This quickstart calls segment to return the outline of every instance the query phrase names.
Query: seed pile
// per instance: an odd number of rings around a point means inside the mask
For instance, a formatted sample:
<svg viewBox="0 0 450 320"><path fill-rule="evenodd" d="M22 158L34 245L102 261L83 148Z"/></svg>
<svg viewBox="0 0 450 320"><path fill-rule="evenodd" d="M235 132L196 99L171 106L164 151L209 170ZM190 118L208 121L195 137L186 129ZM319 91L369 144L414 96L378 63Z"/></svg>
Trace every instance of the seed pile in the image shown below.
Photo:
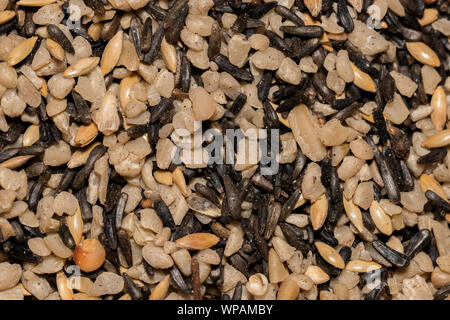
<svg viewBox="0 0 450 320"><path fill-rule="evenodd" d="M68 0L0 0L0 299L139 299L297 299L301 300L450 299L450 154L449 104L450 100L450 36L449 3L444 0L284 0L263 2L259 0ZM208 163L210 138L198 142L193 136L209 129L219 132L241 128L247 152L254 155L234 164ZM277 129L280 136L258 136L270 144L279 143L279 170L273 175L264 174L260 149L249 147L253 129ZM221 158L238 158L237 149L222 149ZM188 161L197 150L206 157L196 163ZM175 134L181 128L193 139L181 139ZM173 162L177 153L182 164Z"/></svg>

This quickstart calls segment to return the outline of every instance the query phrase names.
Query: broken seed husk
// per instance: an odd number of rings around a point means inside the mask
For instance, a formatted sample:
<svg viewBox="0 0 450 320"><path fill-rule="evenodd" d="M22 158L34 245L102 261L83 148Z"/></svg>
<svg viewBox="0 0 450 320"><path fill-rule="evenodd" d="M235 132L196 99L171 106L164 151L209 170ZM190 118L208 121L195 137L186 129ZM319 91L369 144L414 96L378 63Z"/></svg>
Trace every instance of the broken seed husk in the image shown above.
<svg viewBox="0 0 450 320"><path fill-rule="evenodd" d="M186 200L189 207L192 210L199 213L213 218L221 216L221 212L219 208L207 199L193 195L190 195Z"/></svg>

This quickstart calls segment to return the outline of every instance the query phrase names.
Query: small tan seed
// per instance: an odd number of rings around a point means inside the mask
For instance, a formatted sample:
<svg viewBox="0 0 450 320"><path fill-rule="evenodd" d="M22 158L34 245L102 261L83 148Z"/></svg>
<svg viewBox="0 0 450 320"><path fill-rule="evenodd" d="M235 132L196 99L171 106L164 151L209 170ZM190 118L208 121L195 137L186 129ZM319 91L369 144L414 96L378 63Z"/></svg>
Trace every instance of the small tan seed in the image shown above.
<svg viewBox="0 0 450 320"><path fill-rule="evenodd" d="M21 166L27 162L30 159L34 157L34 155L25 155L21 156L17 156L9 159L5 161L0 164L0 167L2 167L10 169L15 169Z"/></svg>
<svg viewBox="0 0 450 320"><path fill-rule="evenodd" d="M257 296L262 296L267 292L268 288L268 280L266 276L260 273L253 274L255 275L250 276L246 285L247 291L251 293L252 295Z"/></svg>
<svg viewBox="0 0 450 320"><path fill-rule="evenodd" d="M418 61L424 64L426 64L435 67L439 67L440 65L440 61L438 56L437 55L429 46L422 42L407 42L406 47L409 53Z"/></svg>
<svg viewBox="0 0 450 320"><path fill-rule="evenodd" d="M53 3L57 1L55 0L19 0L19 1L15 3L20 6L21 6L40 7L48 5Z"/></svg>
<svg viewBox="0 0 450 320"><path fill-rule="evenodd" d="M170 171L164 171L158 170L154 172L154 177L157 182L163 184L168 185L172 185L173 181L172 174Z"/></svg>
<svg viewBox="0 0 450 320"><path fill-rule="evenodd" d="M315 245L320 255L321 255L323 259L332 265L337 268L342 269L345 267L345 263L341 256L340 255L335 249L321 241L317 241L316 240Z"/></svg>
<svg viewBox="0 0 450 320"><path fill-rule="evenodd" d="M46 45L47 49L52 56L59 61L63 61L64 59L64 50L60 44L49 38L47 39L46 40Z"/></svg>
<svg viewBox="0 0 450 320"><path fill-rule="evenodd" d="M330 278L328 274L323 271L320 267L311 265L306 269L305 275L311 278L312 282L317 285L317 284L321 284L327 282Z"/></svg>
<svg viewBox="0 0 450 320"><path fill-rule="evenodd" d="M443 129L447 121L447 98L443 86L438 86L435 90L432 96L430 104L433 109L431 116L431 118L436 130L439 131Z"/></svg>
<svg viewBox="0 0 450 320"><path fill-rule="evenodd" d="M68 280L65 274L61 271L57 273L56 277L56 281L58 292L62 300L72 300L74 299L73 295L73 291L70 287L68 283Z"/></svg>
<svg viewBox="0 0 450 320"><path fill-rule="evenodd" d="M102 24L97 22L98 23L93 23L89 26L88 31L89 36L95 41L97 41L100 37L103 26Z"/></svg>
<svg viewBox="0 0 450 320"><path fill-rule="evenodd" d="M181 238L175 241L179 247L194 250L201 250L209 248L215 245L219 242L219 238L213 234L209 233L193 233Z"/></svg>
<svg viewBox="0 0 450 320"><path fill-rule="evenodd" d="M375 92L376 90L375 84L373 80L370 75L364 72L352 63L351 62L351 66L352 68L354 73L354 77L353 82L355 85L363 90L371 92Z"/></svg>
<svg viewBox="0 0 450 320"><path fill-rule="evenodd" d="M138 77L135 75L127 77L126 77L121 80L119 90L119 98L122 109L123 108L131 101L131 97L130 97L133 86L133 85L139 81Z"/></svg>
<svg viewBox="0 0 450 320"><path fill-rule="evenodd" d="M370 207L370 215L378 230L387 235L391 235L393 231L393 230L392 222L389 216L385 213L383 209L377 201L373 201Z"/></svg>
<svg viewBox="0 0 450 320"><path fill-rule="evenodd" d="M72 78L88 74L91 71L98 65L100 58L98 57L88 57L79 60L65 70L64 75L67 78Z"/></svg>
<svg viewBox="0 0 450 320"><path fill-rule="evenodd" d="M444 190L437 180L433 177L427 174L422 174L420 177L420 185L421 189L424 193L428 190L430 190L434 192L440 197L446 201L448 201L446 194Z"/></svg>
<svg viewBox="0 0 450 320"><path fill-rule="evenodd" d="M280 259L278 255L272 247L269 251L268 263L268 267L269 279L270 283L278 283L284 281L289 275L289 273L286 267Z"/></svg>
<svg viewBox="0 0 450 320"><path fill-rule="evenodd" d="M22 142L24 147L30 146L39 141L40 135L39 130L39 126L37 125L30 125L26 130L23 135L23 140Z"/></svg>
<svg viewBox="0 0 450 320"><path fill-rule="evenodd" d="M277 300L296 300L299 294L300 290L300 289L296 282L289 278L286 278L281 284L278 291L277 296Z"/></svg>
<svg viewBox="0 0 450 320"><path fill-rule="evenodd" d="M100 64L101 72L105 75L112 71L116 65L120 57L122 49L123 37L123 32L121 29L108 43L105 48L101 58Z"/></svg>
<svg viewBox="0 0 450 320"><path fill-rule="evenodd" d="M74 240L77 246L80 242L82 238L84 225L81 214L81 210L79 206L77 206L77 208L74 214L66 217L66 222L70 232Z"/></svg>
<svg viewBox="0 0 450 320"><path fill-rule="evenodd" d="M0 24L3 24L9 21L15 17L15 11L11 10L7 10L0 12Z"/></svg>
<svg viewBox="0 0 450 320"><path fill-rule="evenodd" d="M168 43L164 37L161 43L161 54L164 61L168 70L175 74L176 71L177 59L175 47L171 44Z"/></svg>
<svg viewBox="0 0 450 320"><path fill-rule="evenodd" d="M80 126L74 139L74 143L82 145L80 146L83 147L87 145L93 141L96 137L98 135L98 131L97 126L94 122L92 122L88 125Z"/></svg>
<svg viewBox="0 0 450 320"><path fill-rule="evenodd" d="M348 262L345 268L345 270L346 270L359 273L363 273L382 268L382 266L376 262L359 260L353 260Z"/></svg>
<svg viewBox="0 0 450 320"><path fill-rule="evenodd" d="M429 149L434 148L444 147L450 144L450 129L446 129L441 131L440 131L431 136L427 138L422 142L421 146Z"/></svg>
<svg viewBox="0 0 450 320"><path fill-rule="evenodd" d="M421 26L425 26L430 24L437 20L439 14L437 9L433 8L426 8L424 11L422 18L418 18L418 21Z"/></svg>
<svg viewBox="0 0 450 320"><path fill-rule="evenodd" d="M39 37L35 36L28 39L26 39L19 43L11 52L8 59L8 64L9 66L13 66L17 64L26 58L32 51L38 38Z"/></svg>
<svg viewBox="0 0 450 320"><path fill-rule="evenodd" d="M149 300L161 300L165 298L167 294L169 288L170 280L170 275L167 275L164 279L159 282L158 285L155 286L149 298Z"/></svg>
<svg viewBox="0 0 450 320"><path fill-rule="evenodd" d="M361 233L363 229L362 214L359 207L353 203L352 199L348 200L347 200L344 195L343 200L344 208L347 216L349 219L354 225L358 230Z"/></svg>
<svg viewBox="0 0 450 320"><path fill-rule="evenodd" d="M173 181L180 191L184 196L187 196L187 192L186 181L183 173L179 167L177 167L172 173Z"/></svg>
<svg viewBox="0 0 450 320"><path fill-rule="evenodd" d="M310 217L313 228L313 230L317 230L321 228L323 225L325 221L328 211L328 202L325 194L323 194L320 198L311 205L310 212Z"/></svg>

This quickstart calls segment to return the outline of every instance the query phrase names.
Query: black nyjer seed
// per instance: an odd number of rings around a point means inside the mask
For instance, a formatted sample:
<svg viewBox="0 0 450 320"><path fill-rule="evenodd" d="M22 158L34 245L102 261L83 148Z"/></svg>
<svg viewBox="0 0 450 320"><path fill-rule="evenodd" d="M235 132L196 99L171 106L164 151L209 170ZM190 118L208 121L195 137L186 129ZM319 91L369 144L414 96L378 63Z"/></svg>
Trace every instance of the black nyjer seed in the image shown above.
<svg viewBox="0 0 450 320"><path fill-rule="evenodd" d="M166 226L170 228L170 229L174 231L176 226L169 208L168 207L162 200L158 200L154 202L154 208L157 214L161 219L163 222L164 226Z"/></svg>
<svg viewBox="0 0 450 320"><path fill-rule="evenodd" d="M409 265L409 261L408 257L403 254L392 249L388 246L382 242L378 240L376 240L372 242L372 244L375 249L379 253L387 260L394 265L398 267L405 267Z"/></svg>
<svg viewBox="0 0 450 320"><path fill-rule="evenodd" d="M61 30L60 28L53 24L49 24L47 27L47 31L50 39L51 39L59 44L66 51L71 54L75 54L75 51L70 40L67 37Z"/></svg>
<svg viewBox="0 0 450 320"><path fill-rule="evenodd" d="M428 164L438 162L444 158L447 154L447 149L443 147L439 148L435 148L433 149L428 153L424 155L417 159L417 163L420 164Z"/></svg>
<svg viewBox="0 0 450 320"><path fill-rule="evenodd" d="M347 0L337 0L337 4L338 2L337 9L338 7L337 16L344 29L346 33L349 33L353 31L354 27L354 23L347 6Z"/></svg>
<svg viewBox="0 0 450 320"><path fill-rule="evenodd" d="M405 250L405 256L409 257L411 259L419 252L421 251L430 243L432 235L430 230L426 229L422 229L417 232L410 240L408 245Z"/></svg>

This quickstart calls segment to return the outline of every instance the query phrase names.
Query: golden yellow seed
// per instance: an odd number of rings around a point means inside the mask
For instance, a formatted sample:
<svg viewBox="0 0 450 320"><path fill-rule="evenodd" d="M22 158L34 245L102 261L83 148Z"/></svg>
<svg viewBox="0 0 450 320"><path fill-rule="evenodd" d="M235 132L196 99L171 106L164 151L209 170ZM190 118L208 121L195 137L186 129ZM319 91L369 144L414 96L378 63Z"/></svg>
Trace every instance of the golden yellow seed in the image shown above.
<svg viewBox="0 0 450 320"><path fill-rule="evenodd" d="M337 268L342 269L345 267L345 263L341 256L340 255L335 249L321 241L317 241L316 240L315 245L321 257L330 264Z"/></svg>
<svg viewBox="0 0 450 320"><path fill-rule="evenodd" d="M433 109L431 116L432 121L437 131L443 130L444 127L447 121L447 98L443 86L438 86L435 90L432 96L430 104Z"/></svg>
<svg viewBox="0 0 450 320"><path fill-rule="evenodd" d="M20 6L21 6L40 7L51 4L57 1L58 0L20 0L15 3Z"/></svg>
<svg viewBox="0 0 450 320"><path fill-rule="evenodd" d="M430 24L437 20L438 16L438 10L434 8L426 8L424 11L422 18L419 18L417 19L419 23L421 26L425 26Z"/></svg>
<svg viewBox="0 0 450 320"><path fill-rule="evenodd" d="M60 44L49 38L47 39L46 40L46 46L50 54L56 59L60 61L63 61L64 59L64 50Z"/></svg>
<svg viewBox="0 0 450 320"><path fill-rule="evenodd" d="M3 24L9 21L14 18L16 14L15 11L11 10L5 10L1 12L0 13L0 24Z"/></svg>
<svg viewBox="0 0 450 320"><path fill-rule="evenodd" d="M68 78L72 78L88 74L91 71L97 66L101 58L97 57L86 57L88 58L83 58L79 60L67 68L64 73L64 77Z"/></svg>
<svg viewBox="0 0 450 320"><path fill-rule="evenodd" d="M446 129L438 132L433 135L428 137L422 142L421 146L429 149L433 148L444 147L450 144L450 129Z"/></svg>
<svg viewBox="0 0 450 320"><path fill-rule="evenodd" d="M170 171L166 171L156 170L154 173L154 177L157 182L166 185L172 185L173 181L172 174Z"/></svg>
<svg viewBox="0 0 450 320"><path fill-rule="evenodd" d="M9 66L13 66L17 64L23 60L31 53L38 38L39 37L35 36L28 39L26 39L19 43L10 53L8 60L8 64Z"/></svg>
<svg viewBox="0 0 450 320"><path fill-rule="evenodd" d="M346 270L359 273L363 273L382 268L382 266L376 262L359 260L353 260L348 262L345 268L345 270Z"/></svg>
<svg viewBox="0 0 450 320"><path fill-rule="evenodd" d="M299 294L300 290L300 289L296 282L289 278L286 278L281 284L278 291L277 296L277 300L296 300Z"/></svg>
<svg viewBox="0 0 450 320"><path fill-rule="evenodd" d="M30 125L26 130L23 135L23 139L22 143L24 147L30 146L39 141L40 135L39 130L39 126L37 125Z"/></svg>
<svg viewBox="0 0 450 320"><path fill-rule="evenodd" d="M317 230L321 228L323 225L325 221L328 211L328 202L325 194L322 195L322 196L311 205L310 212L310 217L313 228L313 230Z"/></svg>
<svg viewBox="0 0 450 320"><path fill-rule="evenodd" d="M83 147L87 145L95 139L98 134L98 130L97 125L93 122L92 122L88 125L80 126L74 139L74 143L81 145L81 147Z"/></svg>
<svg viewBox="0 0 450 320"><path fill-rule="evenodd" d="M0 162L0 167L2 167L10 169L15 169L21 166L27 162L30 159L34 157L34 155L25 155L21 156L17 156L9 159L1 163Z"/></svg>
<svg viewBox="0 0 450 320"><path fill-rule="evenodd" d="M209 233L193 233L181 238L177 240L176 239L176 243L180 248L184 248L194 250L201 250L209 248L215 245L219 242L219 238L213 234Z"/></svg>
<svg viewBox="0 0 450 320"><path fill-rule="evenodd" d="M357 229L360 232L364 231L363 230L362 214L359 207L353 203L352 199L348 200L347 200L344 195L343 200L344 208L347 216L349 219Z"/></svg>
<svg viewBox="0 0 450 320"><path fill-rule="evenodd" d="M171 44L168 43L164 37L161 43L161 54L164 61L168 70L174 73L176 72L177 58L175 47Z"/></svg>
<svg viewBox="0 0 450 320"><path fill-rule="evenodd" d="M422 174L420 177L420 185L421 189L424 193L428 190L430 190L434 192L440 197L445 200L448 201L446 194L444 190L438 181L433 177L427 174Z"/></svg>
<svg viewBox="0 0 450 320"><path fill-rule="evenodd" d="M424 64L426 64L435 67L439 67L440 65L440 60L436 53L432 50L429 46L422 42L407 42L406 47L409 53L418 61Z"/></svg>
<svg viewBox="0 0 450 320"><path fill-rule="evenodd" d="M360 114L362 118L369 122L374 123L375 123L374 119L373 114L369 114L369 115L364 113L360 111Z"/></svg>
<svg viewBox="0 0 450 320"><path fill-rule="evenodd" d="M149 300L161 300L165 298L167 294L169 288L170 280L170 275L167 275L164 279L159 282L158 285L155 286L149 298Z"/></svg>
<svg viewBox="0 0 450 320"><path fill-rule="evenodd" d="M41 95L45 98L49 97L48 96L48 88L47 83L44 78L41 78L42 82L42 86L40 90Z"/></svg>
<svg viewBox="0 0 450 320"><path fill-rule="evenodd" d="M88 31L89 36L95 41L97 41L100 37L103 26L102 24L97 22L98 23L93 23L89 26Z"/></svg>
<svg viewBox="0 0 450 320"><path fill-rule="evenodd" d="M100 63L100 67L103 74L105 75L112 71L116 65L120 57L122 49L123 37L123 31L121 30L115 34L110 40L106 46L102 55Z"/></svg>
<svg viewBox="0 0 450 320"><path fill-rule="evenodd" d="M130 93L131 95L132 88L135 83L139 81L138 77L135 75L131 75L133 76L126 77L121 80L119 90L119 98L122 110L131 100Z"/></svg>
<svg viewBox="0 0 450 320"><path fill-rule="evenodd" d="M371 92L375 92L376 90L375 84L373 80L370 75L364 72L352 63L351 62L351 66L352 68L354 73L354 77L353 82L356 86L363 90Z"/></svg>
<svg viewBox="0 0 450 320"><path fill-rule="evenodd" d="M329 275L323 271L320 267L312 265L310 265L307 269L305 273L305 275L311 278L312 282L317 285L318 284L322 284L326 282L330 279Z"/></svg>
<svg viewBox="0 0 450 320"><path fill-rule="evenodd" d="M66 217L66 223L72 236L74 240L76 245L77 245L81 242L83 234L84 224L83 220L82 219L81 210L79 206L77 204L77 208L74 214Z"/></svg>
<svg viewBox="0 0 450 320"><path fill-rule="evenodd" d="M72 288L69 286L67 276L61 271L57 273L56 277L56 281L58 292L61 298L61 300L72 300L74 299L73 292Z"/></svg>
<svg viewBox="0 0 450 320"><path fill-rule="evenodd" d="M387 235L391 235L393 231L393 228L391 219L389 215L388 216L378 202L374 200L371 205L369 210L370 212L371 217L375 225L379 231Z"/></svg>
<svg viewBox="0 0 450 320"><path fill-rule="evenodd" d="M187 196L188 192L187 193L186 181L183 173L179 167L177 167L172 173L173 181L180 191L184 196Z"/></svg>
<svg viewBox="0 0 450 320"><path fill-rule="evenodd" d="M387 29L388 28L388 24L383 20L382 22L381 20L380 27L382 29Z"/></svg>

